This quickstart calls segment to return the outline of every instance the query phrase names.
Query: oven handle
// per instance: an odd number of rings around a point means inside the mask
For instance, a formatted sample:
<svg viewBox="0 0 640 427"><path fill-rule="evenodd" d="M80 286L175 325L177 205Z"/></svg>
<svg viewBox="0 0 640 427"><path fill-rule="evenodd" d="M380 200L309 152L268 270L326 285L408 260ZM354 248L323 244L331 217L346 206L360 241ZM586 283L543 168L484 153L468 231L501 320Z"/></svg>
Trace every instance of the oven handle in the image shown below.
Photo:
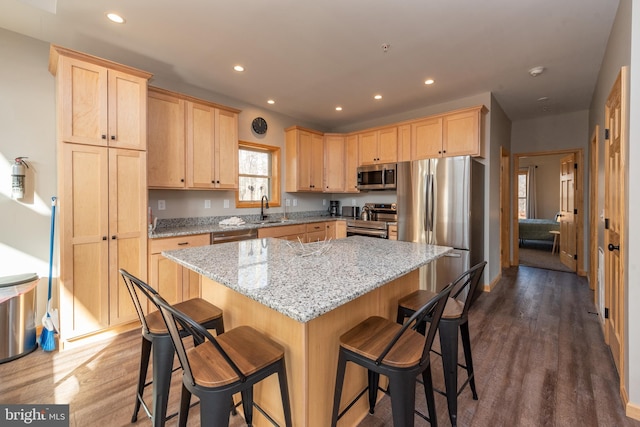
<svg viewBox="0 0 640 427"><path fill-rule="evenodd" d="M388 236L387 235L386 231L378 230L374 230L362 228L347 228L347 233L357 234L362 235L373 236L386 238Z"/></svg>

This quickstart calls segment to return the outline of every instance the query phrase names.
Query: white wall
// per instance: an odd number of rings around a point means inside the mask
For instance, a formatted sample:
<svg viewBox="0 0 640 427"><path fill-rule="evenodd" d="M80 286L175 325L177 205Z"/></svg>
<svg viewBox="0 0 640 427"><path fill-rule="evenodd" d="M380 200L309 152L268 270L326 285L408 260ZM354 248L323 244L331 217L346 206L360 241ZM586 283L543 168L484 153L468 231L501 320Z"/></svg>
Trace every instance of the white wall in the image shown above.
<svg viewBox="0 0 640 427"><path fill-rule="evenodd" d="M522 157L518 160L520 169L525 169L530 165L536 166L536 198L538 218L554 219L560 208L559 197L560 199L560 184L559 180L560 174L560 159L565 155L543 155L545 156Z"/></svg>
<svg viewBox="0 0 640 427"><path fill-rule="evenodd" d="M41 279L37 289L38 312L43 314L47 295L50 231L51 197L56 195L55 104L54 78L48 71L49 44L0 29L0 57L3 61L0 73L0 154L0 277L26 273L37 273ZM27 191L24 200L11 200L11 166L13 158L27 155L30 168L27 175ZM57 277L55 269L53 276Z"/></svg>

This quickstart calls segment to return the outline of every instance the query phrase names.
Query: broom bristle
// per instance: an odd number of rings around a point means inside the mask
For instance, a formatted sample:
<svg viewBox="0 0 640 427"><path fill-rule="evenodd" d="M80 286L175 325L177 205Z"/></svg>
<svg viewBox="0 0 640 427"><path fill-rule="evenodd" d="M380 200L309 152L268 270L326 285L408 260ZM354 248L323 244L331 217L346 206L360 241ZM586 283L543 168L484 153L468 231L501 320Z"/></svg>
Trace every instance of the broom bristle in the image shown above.
<svg viewBox="0 0 640 427"><path fill-rule="evenodd" d="M55 341L55 332L44 327L41 334L40 338L40 342L41 348L45 351L51 351L55 350L56 346Z"/></svg>

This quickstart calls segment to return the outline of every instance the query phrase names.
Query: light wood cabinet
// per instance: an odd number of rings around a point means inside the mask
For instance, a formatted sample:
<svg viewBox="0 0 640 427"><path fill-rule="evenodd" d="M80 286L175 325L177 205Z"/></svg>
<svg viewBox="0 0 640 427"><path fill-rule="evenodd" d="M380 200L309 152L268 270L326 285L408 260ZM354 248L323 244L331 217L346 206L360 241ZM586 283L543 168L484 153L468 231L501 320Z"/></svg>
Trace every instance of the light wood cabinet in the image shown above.
<svg viewBox="0 0 640 427"><path fill-rule="evenodd" d="M149 284L161 294L171 305L192 298L200 297L200 275L162 256L161 252L171 250L192 247L205 246L210 244L210 234L201 234L197 235L152 239L149 240Z"/></svg>
<svg viewBox="0 0 640 427"><path fill-rule="evenodd" d="M320 241L327 239L346 238L346 221L340 220L333 220L331 221L318 222L303 224L260 228L258 231L258 238L274 237L294 241L300 241L304 243Z"/></svg>
<svg viewBox="0 0 640 427"><path fill-rule="evenodd" d="M186 184L185 159L185 100L168 93L156 91L150 88L148 95L148 186L156 188L185 188Z"/></svg>
<svg viewBox="0 0 640 427"><path fill-rule="evenodd" d="M123 268L141 279L146 280L147 227L146 152L64 143L61 147L59 202L60 208L61 238L60 285L61 339L68 340L137 319L130 296L119 275L119 269Z"/></svg>
<svg viewBox="0 0 640 427"><path fill-rule="evenodd" d="M347 222L344 220L339 220L335 221L335 238L338 239L346 238L347 236Z"/></svg>
<svg viewBox="0 0 640 427"><path fill-rule="evenodd" d="M475 107L470 109L457 111L439 116L422 119L411 124L411 147L413 160L427 158L461 156L460 155L482 156L480 132L481 115L484 107Z"/></svg>
<svg viewBox="0 0 640 427"><path fill-rule="evenodd" d="M195 189L238 189L238 115L239 111L159 88L151 87L149 91L149 188Z"/></svg>
<svg viewBox="0 0 640 427"><path fill-rule="evenodd" d="M303 242L305 241L306 231L306 224L295 224L297 225L292 225L272 227L267 227L258 229L258 238L265 238L269 237L280 238L297 241L299 237L299 240Z"/></svg>
<svg viewBox="0 0 640 427"><path fill-rule="evenodd" d="M146 150L147 82L151 74L132 68L51 44L50 51L49 70L56 78L58 98L57 102L59 139L65 142L141 150Z"/></svg>
<svg viewBox="0 0 640 427"><path fill-rule="evenodd" d="M49 70L56 78L56 95L58 123L58 203L60 215L60 252L59 295L61 348L74 340L138 319L127 290L120 277L119 269L123 268L145 281L147 273L147 135L147 80L151 74L75 51L52 45L50 51Z"/></svg>
<svg viewBox="0 0 640 427"><path fill-rule="evenodd" d="M323 222L316 223L311 223L306 225L306 237L305 242L311 242L324 241L327 237L327 223Z"/></svg>
<svg viewBox="0 0 640 427"><path fill-rule="evenodd" d="M393 224L395 225L389 225L388 228L388 239L391 240L398 240L398 229L397 225Z"/></svg>
<svg viewBox="0 0 640 427"><path fill-rule="evenodd" d="M398 162L408 161L412 161L411 146L411 125L407 124L398 126Z"/></svg>
<svg viewBox="0 0 640 427"><path fill-rule="evenodd" d="M357 169L359 165L359 155L358 134L346 135L345 164L345 193L355 193L359 192L357 185Z"/></svg>
<svg viewBox="0 0 640 427"><path fill-rule="evenodd" d="M346 159L345 138L343 135L331 134L324 134L324 192L344 192L346 183L345 180L345 163Z"/></svg>
<svg viewBox="0 0 640 427"><path fill-rule="evenodd" d="M324 179L323 177L324 169L323 165L324 153L324 149L323 134L318 132L295 126L285 130L285 149L286 179L285 188L287 192L322 192Z"/></svg>
<svg viewBox="0 0 640 427"><path fill-rule="evenodd" d="M389 163L397 162L398 157L397 126L364 132L359 134L359 159L361 165Z"/></svg>

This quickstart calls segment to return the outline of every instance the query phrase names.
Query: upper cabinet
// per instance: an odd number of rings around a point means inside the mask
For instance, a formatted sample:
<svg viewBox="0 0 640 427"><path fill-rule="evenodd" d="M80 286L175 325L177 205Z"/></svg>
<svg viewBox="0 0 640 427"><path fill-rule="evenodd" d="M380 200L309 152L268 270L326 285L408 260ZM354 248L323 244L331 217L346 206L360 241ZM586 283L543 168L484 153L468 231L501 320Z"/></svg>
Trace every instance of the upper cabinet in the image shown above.
<svg viewBox="0 0 640 427"><path fill-rule="evenodd" d="M149 91L149 117L148 180L150 188L197 189L238 189L238 115L240 111L150 86Z"/></svg>
<svg viewBox="0 0 640 427"><path fill-rule="evenodd" d="M152 74L146 72L54 45L50 47L49 71L56 76L57 92L62 95L58 100L58 127L61 141L66 142L146 151L147 83Z"/></svg>
<svg viewBox="0 0 640 427"><path fill-rule="evenodd" d="M345 174L346 170L345 165L346 157L345 136L340 134L324 134L324 192L344 192L345 188Z"/></svg>
<svg viewBox="0 0 640 427"><path fill-rule="evenodd" d="M359 165L359 143L357 134L346 135L345 144L346 144L345 151L345 192L350 193L359 192L357 185L357 169Z"/></svg>
<svg viewBox="0 0 640 427"><path fill-rule="evenodd" d="M285 191L290 192L323 192L323 177L324 171L323 167L324 151L323 133L295 126L285 130L285 158L286 176Z"/></svg>
<svg viewBox="0 0 640 427"><path fill-rule="evenodd" d="M359 157L361 165L392 163L397 161L398 157L398 145L397 126L364 132L359 134Z"/></svg>
<svg viewBox="0 0 640 427"><path fill-rule="evenodd" d="M427 158L461 156L459 155L482 156L482 149L480 129L481 117L485 107L479 106L438 116L428 117L411 123L411 156L413 160Z"/></svg>

